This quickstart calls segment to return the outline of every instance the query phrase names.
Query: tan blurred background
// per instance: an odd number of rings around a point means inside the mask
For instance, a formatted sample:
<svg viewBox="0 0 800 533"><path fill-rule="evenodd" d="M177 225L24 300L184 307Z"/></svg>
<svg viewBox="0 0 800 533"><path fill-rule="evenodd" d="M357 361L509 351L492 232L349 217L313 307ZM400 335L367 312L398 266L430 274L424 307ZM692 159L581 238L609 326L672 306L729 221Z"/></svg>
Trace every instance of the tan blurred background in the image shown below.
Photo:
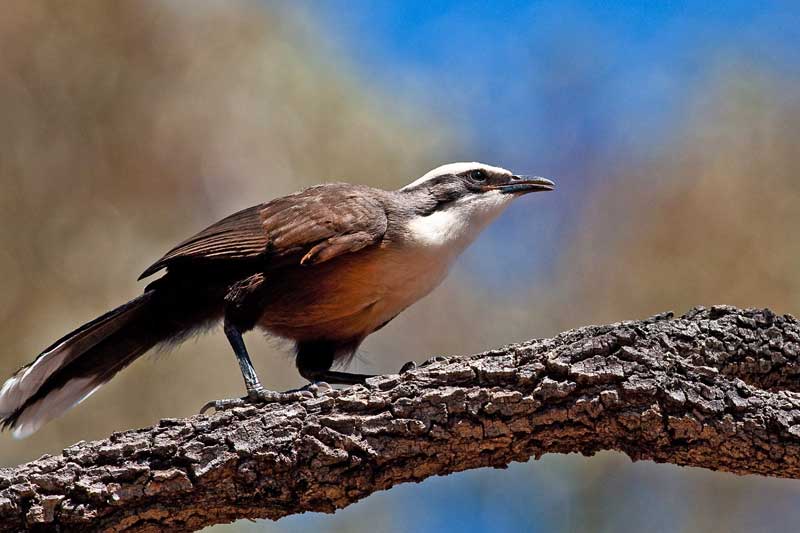
<svg viewBox="0 0 800 533"><path fill-rule="evenodd" d="M343 4L197 1L96 1L73 3L8 1L0 21L0 306L1 372L8 375L60 335L142 291L137 275L172 245L230 212L323 181L343 180L396 189L439 163L471 158L552 176L560 185L557 193L519 202L471 251L441 288L368 341L354 364L357 371L394 372L403 362L440 353L466 353L580 326L717 303L771 307L778 312L800 313L800 163L800 99L795 72L765 61L744 42L699 48L691 75L684 75L666 119L648 102L605 116L622 73L609 65L615 49L596 49L604 34L591 15L572 6L562 21L559 9L527 11L531 22L569 30L543 43L534 26L509 41L531 44L515 52L502 44L481 53L485 63L504 70L515 89L510 90L476 54L432 64L447 74L401 62L390 76L363 52L359 31L366 15L330 14ZM218 531L304 530L377 531L794 531L799 518L797 483L630 462L615 453L590 458L550 457L503 471L470 472L378 494L333 516L313 515L219 527ZM206 400L242 394L240 372L223 336L213 331L170 352L143 358L76 409L23 442L0 435L0 465L14 465L81 440L194 413ZM301 385L285 346L251 333L247 341L263 382L278 390ZM468 12L458 6L455 19L414 12L398 24L429 24L433 36L448 36ZM464 41L444 38L435 44L450 51ZM481 31L498 31L501 21L482 21ZM411 36L401 46L413 50L423 46Z"/></svg>

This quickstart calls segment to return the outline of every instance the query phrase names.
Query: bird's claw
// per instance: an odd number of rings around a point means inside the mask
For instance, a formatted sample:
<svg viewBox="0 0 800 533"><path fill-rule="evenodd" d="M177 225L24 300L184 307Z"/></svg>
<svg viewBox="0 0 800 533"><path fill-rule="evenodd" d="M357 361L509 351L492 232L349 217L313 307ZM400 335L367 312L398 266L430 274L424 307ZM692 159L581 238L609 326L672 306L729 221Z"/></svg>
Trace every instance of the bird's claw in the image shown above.
<svg viewBox="0 0 800 533"><path fill-rule="evenodd" d="M204 414L212 408L217 412L237 407L242 407L249 404L286 403L310 399L327 393L332 389L331 385L325 382L321 382L310 383L303 387L282 392L273 391L262 388L256 388L249 391L246 397L228 399L214 400L207 403L200 409L200 414Z"/></svg>
<svg viewBox="0 0 800 533"><path fill-rule="evenodd" d="M406 363L400 368L399 373L401 375L419 368L422 368L430 365L434 363L443 362L447 361L447 358L440 356L435 356L431 358L419 364L419 365L413 361L410 361Z"/></svg>
<svg viewBox="0 0 800 533"><path fill-rule="evenodd" d="M246 396L245 398L237 398L214 400L210 401L203 405L198 414L204 414L213 408L217 412L236 407L240 407L245 405Z"/></svg>
<svg viewBox="0 0 800 533"><path fill-rule="evenodd" d="M324 381L319 381L310 383L297 391L301 391L304 390L310 392L315 396L318 396L329 393L333 388L330 384Z"/></svg>
<svg viewBox="0 0 800 533"><path fill-rule="evenodd" d="M399 371L399 374L404 374L417 368L417 364L413 361L409 361L402 365L402 366Z"/></svg>
<svg viewBox="0 0 800 533"><path fill-rule="evenodd" d="M260 387L258 388L249 390L247 397L243 399L250 403L268 403L280 401L285 393L268 390Z"/></svg>

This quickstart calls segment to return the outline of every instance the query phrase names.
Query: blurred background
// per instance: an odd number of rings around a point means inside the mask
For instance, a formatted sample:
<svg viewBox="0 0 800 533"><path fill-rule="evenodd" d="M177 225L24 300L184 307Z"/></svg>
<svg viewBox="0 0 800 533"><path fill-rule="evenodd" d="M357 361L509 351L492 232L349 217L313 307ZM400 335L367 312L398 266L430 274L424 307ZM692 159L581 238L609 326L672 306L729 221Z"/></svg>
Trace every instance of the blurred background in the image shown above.
<svg viewBox="0 0 800 533"><path fill-rule="evenodd" d="M768 306L780 313L800 314L800 4L792 0L767 2L441 1L343 0L285 2L204 0L43 2L6 1L0 26L0 372L9 375L57 337L142 291L137 275L176 242L234 211L318 182L341 180L397 189L439 163L477 160L554 178L559 190L519 201L473 245L444 285L366 342L353 368L361 372L394 372L404 361L440 354L466 354L587 324L645 317L668 309L682 313L694 305ZM595 457L549 456L502 471L471 471L379 493L332 516L308 514L271 522L244 522L213 528L215 532L292 531L796 531L800 518L800 483L643 463L608 452ZM223 336L216 331L169 352L141 359L74 411L23 442L0 435L0 465L15 465L81 440L194 413L209 399L242 395L241 375ZM279 390L301 385L285 345L250 334L249 347L264 384Z"/></svg>

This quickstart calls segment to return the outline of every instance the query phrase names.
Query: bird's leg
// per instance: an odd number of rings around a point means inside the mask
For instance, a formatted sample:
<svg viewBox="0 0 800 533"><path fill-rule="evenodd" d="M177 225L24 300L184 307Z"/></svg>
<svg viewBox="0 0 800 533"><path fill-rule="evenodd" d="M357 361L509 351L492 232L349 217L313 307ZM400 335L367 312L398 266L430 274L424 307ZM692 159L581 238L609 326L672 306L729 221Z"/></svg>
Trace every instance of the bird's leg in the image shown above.
<svg viewBox="0 0 800 533"><path fill-rule="evenodd" d="M210 401L204 405L200 412L203 413L212 408L218 411L251 403L286 402L310 398L317 392L318 387L282 392L271 391L264 388L261 384L248 353L241 332L250 328L242 328L234 318L242 315L234 311L242 310L232 305L226 313L224 321L224 331L235 354L246 386L247 395L242 398L235 398ZM233 286L241 291L236 296L243 294L240 287ZM233 303L240 303L238 300Z"/></svg>
<svg viewBox="0 0 800 533"><path fill-rule="evenodd" d="M342 372L330 370L333 364L337 354L348 354L355 350L357 343L347 343L341 344L324 341L308 342L298 343L296 364L300 375L313 383L324 382L332 384L352 385L365 383L368 378L375 377L372 375Z"/></svg>
<svg viewBox="0 0 800 533"><path fill-rule="evenodd" d="M200 412L203 413L213 407L217 411L232 407L241 406L248 402L265 402L276 399L278 393L264 389L261 384L248 353L240 330L226 317L224 325L224 331L235 354L245 383L247 394L244 398L237 398L214 400L205 404Z"/></svg>
<svg viewBox="0 0 800 533"><path fill-rule="evenodd" d="M211 409L219 411L235 407L240 407L250 403L288 402L309 399L318 394L322 394L331 389L329 384L319 380L315 380L303 387L282 392L272 391L264 388L261 384L251 361L242 337L241 331L229 321L225 320L224 330L237 358L247 390L247 396L240 398L223 399L210 401L203 406L200 412L201 414Z"/></svg>
<svg viewBox="0 0 800 533"><path fill-rule="evenodd" d="M343 372L338 371L326 370L327 371L315 372L308 372L302 375L311 381L312 381L312 384L317 383L339 384L346 385L365 384L367 379L375 376L373 375Z"/></svg>
<svg viewBox="0 0 800 533"><path fill-rule="evenodd" d="M228 289L225 299L224 332L237 358L247 390L247 397L251 400L265 400L268 392L261 385L248 353L242 336L243 332L249 331L255 326L260 310L260 302L262 295L264 283L264 276L259 272L232 284Z"/></svg>
<svg viewBox="0 0 800 533"><path fill-rule="evenodd" d="M261 384L252 363L243 340L242 334L236 326L226 321L224 327L224 331L236 356L245 384L247 392L247 397L252 400L264 399L265 393L270 392L265 390Z"/></svg>

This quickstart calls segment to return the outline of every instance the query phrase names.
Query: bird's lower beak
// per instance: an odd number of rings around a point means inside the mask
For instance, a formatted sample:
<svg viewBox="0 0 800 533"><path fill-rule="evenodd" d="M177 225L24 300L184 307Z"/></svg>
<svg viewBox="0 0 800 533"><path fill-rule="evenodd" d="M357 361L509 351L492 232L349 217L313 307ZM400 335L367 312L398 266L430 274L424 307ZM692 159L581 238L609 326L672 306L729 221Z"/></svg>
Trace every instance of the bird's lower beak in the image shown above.
<svg viewBox="0 0 800 533"><path fill-rule="evenodd" d="M554 182L548 179L542 177L528 176L513 176L510 183L495 187L503 193L521 194L525 194L533 192L548 191L554 190L555 186Z"/></svg>

